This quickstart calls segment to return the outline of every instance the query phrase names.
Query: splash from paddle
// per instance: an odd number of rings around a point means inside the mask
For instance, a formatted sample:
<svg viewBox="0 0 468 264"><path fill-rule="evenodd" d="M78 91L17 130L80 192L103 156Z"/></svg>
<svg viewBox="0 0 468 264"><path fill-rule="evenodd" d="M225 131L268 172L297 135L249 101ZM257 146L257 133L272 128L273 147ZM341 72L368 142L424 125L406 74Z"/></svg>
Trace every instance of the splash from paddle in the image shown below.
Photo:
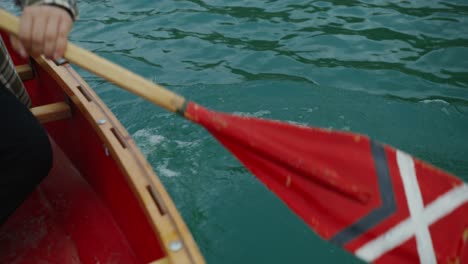
<svg viewBox="0 0 468 264"><path fill-rule="evenodd" d="M249 170L280 198L321 237L343 247L366 261L385 263L396 263L411 262L434 263L439 260L468 260L468 187L459 179L391 147L377 143L362 135L295 125L288 123L233 115L209 110L96 55L68 42L65 59L113 83L193 122L202 126L214 136L246 166ZM0 9L0 27L13 35L19 30L17 18Z"/></svg>

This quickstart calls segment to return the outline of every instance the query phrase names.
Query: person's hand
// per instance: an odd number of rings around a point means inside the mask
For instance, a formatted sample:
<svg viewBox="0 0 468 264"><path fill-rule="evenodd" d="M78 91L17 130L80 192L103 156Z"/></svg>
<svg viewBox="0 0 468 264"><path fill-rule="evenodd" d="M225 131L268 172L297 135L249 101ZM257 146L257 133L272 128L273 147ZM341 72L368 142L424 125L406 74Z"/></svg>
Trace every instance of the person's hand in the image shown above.
<svg viewBox="0 0 468 264"><path fill-rule="evenodd" d="M21 57L26 58L30 55L35 56L44 55L49 59L57 60L63 56L66 48L69 33L73 25L73 21L69 13L65 10L59 7L43 5L38 6L30 6L25 8L20 19L20 29L18 38L12 35L11 40L12 45L15 50Z"/></svg>

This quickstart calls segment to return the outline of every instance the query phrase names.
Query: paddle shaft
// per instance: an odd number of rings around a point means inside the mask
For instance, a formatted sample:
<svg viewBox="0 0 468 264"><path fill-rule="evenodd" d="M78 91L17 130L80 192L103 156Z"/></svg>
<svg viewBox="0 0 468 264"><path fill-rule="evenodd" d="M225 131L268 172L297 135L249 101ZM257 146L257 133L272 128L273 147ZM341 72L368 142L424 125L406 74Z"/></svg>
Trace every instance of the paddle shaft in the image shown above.
<svg viewBox="0 0 468 264"><path fill-rule="evenodd" d="M288 162L284 162L284 156L291 158L293 154L285 154L284 150L289 149L282 144L273 152L273 146L262 135L262 129L254 130L248 130L247 134L241 130L246 127L254 127L254 123L261 123L264 121L253 119L244 120L248 124L240 123L244 118L233 120L230 122L226 121L231 117L222 117L222 113L217 113L204 108L192 102L187 101L182 97L121 67L75 45L68 42L66 51L64 57L73 63L107 80L172 112L178 113L193 122L201 125L207 129L212 134L219 139L219 134L222 130L225 135L229 134L229 138L235 142L235 145L242 145L246 147L248 151L263 158L270 157L269 160L282 165L286 171L290 171L292 175L297 173L290 170L296 170ZM357 188L353 189L351 184L344 184L344 178L339 181L328 175L314 174L311 177L320 184L362 202L368 199L361 196L364 192ZM0 27L12 34L17 34L19 27L19 23L18 18L0 9ZM260 134L260 138L256 139L252 141L253 134ZM294 135L287 135L283 138L290 138L301 132L294 132ZM309 170L300 172L299 174L309 174ZM236 155L233 150L228 147L228 149ZM297 161L301 164L302 157ZM271 129L284 129L275 127ZM199 115L202 111L206 114ZM253 146L258 146L255 148L250 148ZM281 138L285 135L281 134Z"/></svg>
<svg viewBox="0 0 468 264"><path fill-rule="evenodd" d="M92 53L73 44L68 42L64 57L69 61L105 79L110 82L150 101L169 111L181 114L183 114L185 98L171 91L121 67ZM11 34L17 35L19 31L19 19L2 9L0 9L0 27L7 32Z"/></svg>
<svg viewBox="0 0 468 264"><path fill-rule="evenodd" d="M217 113L204 108L192 102L188 102L184 98L125 69L94 54L68 42L66 51L64 56L71 62L107 80L172 112L178 113L193 122L201 125L207 129L212 134L219 139L221 130L238 146L243 144L252 154L258 155L263 158L269 157L269 160L282 165L286 171L290 171L290 175L297 174L295 166L284 162L286 155L287 159L293 159L294 153L290 153L286 154L287 147L282 144L273 152L274 146L261 135L265 132L261 128L257 129L250 129L246 132L242 131L243 128L248 127L253 128L255 123L261 123L264 121L252 119L244 120L245 118L238 119L228 122L229 116L222 117L222 113ZM353 184L344 184L344 179L338 180L329 175L317 173L307 177L311 177L320 184L361 202L365 202L368 198L363 198L362 193L366 193L357 188L352 188ZM18 18L0 9L0 27L3 28L11 34L17 34L19 27L19 23ZM296 134L301 132L295 131L293 135L289 135L285 138L295 138ZM253 140L254 134L259 134L260 138ZM309 169L298 174L310 174ZM284 132L284 128L275 127L270 129L278 129ZM299 157L299 164L303 158L300 153ZM236 156L235 152L228 147ZM247 121L245 125L242 120ZM203 111L205 114L200 115ZM203 115L202 119L198 118ZM281 138L285 135L281 134Z"/></svg>

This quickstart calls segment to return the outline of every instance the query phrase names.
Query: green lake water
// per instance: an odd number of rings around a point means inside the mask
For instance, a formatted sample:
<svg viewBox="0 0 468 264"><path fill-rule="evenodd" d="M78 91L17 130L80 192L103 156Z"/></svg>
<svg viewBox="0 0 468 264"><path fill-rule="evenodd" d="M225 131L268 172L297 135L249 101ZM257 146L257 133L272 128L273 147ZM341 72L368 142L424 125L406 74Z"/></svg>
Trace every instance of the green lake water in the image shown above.
<svg viewBox="0 0 468 264"><path fill-rule="evenodd" d="M468 180L468 2L452 0L436 1L312 1L290 0L275 1L199 0L160 1L144 0L78 0L81 13L71 36L72 41L211 109L340 130L362 133L401 149ZM356 258L315 235L208 133L198 126L163 110L84 71L78 70L109 106L134 138L163 182L184 218L208 263L361 263Z"/></svg>

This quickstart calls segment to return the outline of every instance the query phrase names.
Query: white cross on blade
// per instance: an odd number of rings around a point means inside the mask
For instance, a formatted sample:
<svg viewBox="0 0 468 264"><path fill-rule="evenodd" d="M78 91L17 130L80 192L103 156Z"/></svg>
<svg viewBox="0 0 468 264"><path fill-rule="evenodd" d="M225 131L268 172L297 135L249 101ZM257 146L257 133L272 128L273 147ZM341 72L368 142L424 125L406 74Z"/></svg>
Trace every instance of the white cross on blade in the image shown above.
<svg viewBox="0 0 468 264"><path fill-rule="evenodd" d="M374 261L389 251L402 244L415 235L420 263L429 264L436 263L436 259L431 237L428 227L432 224L450 213L457 208L468 202L468 185L464 184L452 189L439 197L425 208L424 207L418 182L416 177L414 163L412 157L407 154L397 150L397 161L405 192L410 213L410 217L401 222L397 225L373 240L365 244L355 251L356 255L366 261L370 262Z"/></svg>

